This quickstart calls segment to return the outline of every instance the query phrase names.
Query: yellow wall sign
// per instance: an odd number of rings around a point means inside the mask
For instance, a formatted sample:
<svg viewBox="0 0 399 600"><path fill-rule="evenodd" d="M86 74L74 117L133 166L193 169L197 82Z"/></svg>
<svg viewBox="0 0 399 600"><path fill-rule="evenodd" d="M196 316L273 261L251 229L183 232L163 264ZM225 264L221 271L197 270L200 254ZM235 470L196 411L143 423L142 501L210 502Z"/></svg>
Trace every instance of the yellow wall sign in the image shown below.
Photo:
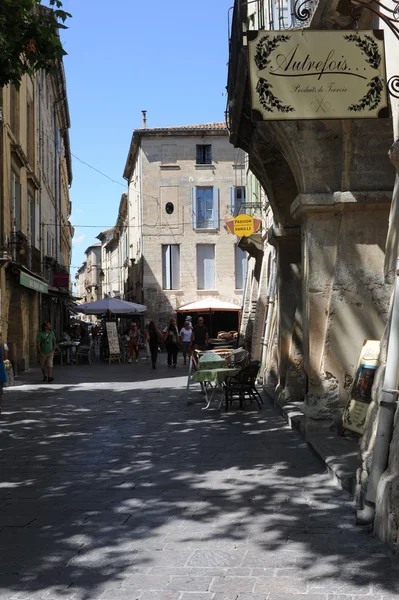
<svg viewBox="0 0 399 600"><path fill-rule="evenodd" d="M225 217L225 223L228 230L239 237L248 237L257 232L261 227L263 221L259 218L255 217L245 214L241 214L236 217L229 215Z"/></svg>
<svg viewBox="0 0 399 600"><path fill-rule="evenodd" d="M244 214L241 214L234 218L234 234L240 237L245 236L247 237L253 234L255 230L254 227L254 220L252 216Z"/></svg>
<svg viewBox="0 0 399 600"><path fill-rule="evenodd" d="M252 119L256 121L276 120L377 118L389 116L385 67L384 34L383 30L341 31L332 30L318 31L313 30L297 31L248 31L248 43L252 106Z"/></svg>

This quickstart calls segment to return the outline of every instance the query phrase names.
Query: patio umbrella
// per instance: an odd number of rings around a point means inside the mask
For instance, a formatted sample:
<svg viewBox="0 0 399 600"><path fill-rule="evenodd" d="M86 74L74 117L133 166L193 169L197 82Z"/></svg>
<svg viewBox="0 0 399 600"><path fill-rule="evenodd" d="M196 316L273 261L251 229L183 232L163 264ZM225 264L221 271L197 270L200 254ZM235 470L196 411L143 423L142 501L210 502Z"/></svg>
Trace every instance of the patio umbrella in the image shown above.
<svg viewBox="0 0 399 600"><path fill-rule="evenodd" d="M197 312L220 311L241 311L241 306L212 297L208 297L203 299L183 305L177 308L177 312Z"/></svg>
<svg viewBox="0 0 399 600"><path fill-rule="evenodd" d="M217 312L228 312L226 311L236 312L240 314L241 310L241 306L239 306L230 302L223 301L217 298L207 297L181 306L177 308L176 313L183 312L187 313L188 312L209 313L210 321L210 329L212 333L212 313Z"/></svg>
<svg viewBox="0 0 399 600"><path fill-rule="evenodd" d="M87 315L98 315L106 313L117 314L121 315L140 314L144 313L148 308L144 305L125 301L115 298L106 298L93 302L77 305L76 310Z"/></svg>

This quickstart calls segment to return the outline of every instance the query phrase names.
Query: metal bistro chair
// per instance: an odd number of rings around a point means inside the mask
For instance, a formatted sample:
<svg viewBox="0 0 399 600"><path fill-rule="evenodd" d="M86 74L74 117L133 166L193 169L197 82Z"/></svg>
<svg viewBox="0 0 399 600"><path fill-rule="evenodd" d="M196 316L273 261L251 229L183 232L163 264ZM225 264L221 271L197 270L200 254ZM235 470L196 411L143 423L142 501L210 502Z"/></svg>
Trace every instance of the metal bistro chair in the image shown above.
<svg viewBox="0 0 399 600"><path fill-rule="evenodd" d="M92 363L92 342L89 343L91 344L86 345L86 344L79 346L76 353L76 365L80 364L79 363L79 358L86 357L90 366Z"/></svg>
<svg viewBox="0 0 399 600"><path fill-rule="evenodd" d="M225 390L225 409L228 410L229 403L232 404L234 397L238 397L240 403L240 407L243 408L244 400L246 396L255 401L260 409L263 402L262 398L256 388L256 378L261 365L260 361L252 361L241 369L238 374L226 378L224 392Z"/></svg>
<svg viewBox="0 0 399 600"><path fill-rule="evenodd" d="M242 349L238 349L233 351L229 357L227 357L228 366L234 368L242 368L248 364L249 354L248 350Z"/></svg>
<svg viewBox="0 0 399 600"><path fill-rule="evenodd" d="M59 358L61 366L63 366L64 356L64 351L66 354L66 350L62 348L57 344L56 345L54 352L54 359L55 359Z"/></svg>

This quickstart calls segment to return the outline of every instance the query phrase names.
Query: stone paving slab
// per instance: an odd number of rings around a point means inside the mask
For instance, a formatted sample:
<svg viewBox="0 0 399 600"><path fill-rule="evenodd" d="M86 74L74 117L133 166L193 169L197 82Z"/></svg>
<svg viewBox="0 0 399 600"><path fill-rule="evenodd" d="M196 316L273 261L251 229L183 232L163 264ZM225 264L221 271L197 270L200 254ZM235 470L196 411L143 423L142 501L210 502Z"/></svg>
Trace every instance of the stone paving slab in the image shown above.
<svg viewBox="0 0 399 600"><path fill-rule="evenodd" d="M185 369L181 366L171 373L162 354L155 373L144 364L55 367L55 382L45 385L36 370L20 376L14 389L6 388L4 417L0 423L0 600L309 600L398 600L399 563L378 541L354 525L355 516L350 499L331 479L329 474L300 437L269 404L260 411L254 406L220 413L214 408L204 412L198 386L190 389L191 404L187 406Z"/></svg>

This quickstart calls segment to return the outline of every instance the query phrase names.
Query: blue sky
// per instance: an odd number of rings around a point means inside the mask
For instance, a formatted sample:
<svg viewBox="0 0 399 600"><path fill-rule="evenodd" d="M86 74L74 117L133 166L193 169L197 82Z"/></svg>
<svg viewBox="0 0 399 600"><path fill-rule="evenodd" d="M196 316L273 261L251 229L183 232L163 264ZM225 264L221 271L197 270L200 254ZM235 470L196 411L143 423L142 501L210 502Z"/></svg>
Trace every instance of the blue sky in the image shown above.
<svg viewBox="0 0 399 600"><path fill-rule="evenodd" d="M71 151L77 157L123 185L113 183L73 157L72 222L75 227L73 246L72 267L80 266L85 257L84 251L95 239L100 230L115 223L121 194L127 189L122 176L133 129L141 127L141 110L147 110L147 126L151 127L202 123L223 120L226 103L225 89L227 77L228 45L228 10L233 0L154 0L146 2L135 0L63 0L63 8L74 16L66 22L69 28L61 34L67 54L65 61L69 105L71 116ZM72 282L76 270L72 268Z"/></svg>

